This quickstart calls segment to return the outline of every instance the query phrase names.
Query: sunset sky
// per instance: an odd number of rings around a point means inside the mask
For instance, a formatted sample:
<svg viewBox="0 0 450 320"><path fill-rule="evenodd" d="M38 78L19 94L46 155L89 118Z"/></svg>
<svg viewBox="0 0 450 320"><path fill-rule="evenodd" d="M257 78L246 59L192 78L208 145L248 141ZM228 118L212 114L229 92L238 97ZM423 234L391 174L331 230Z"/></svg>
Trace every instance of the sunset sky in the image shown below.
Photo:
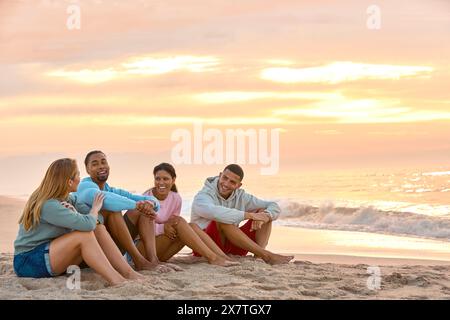
<svg viewBox="0 0 450 320"><path fill-rule="evenodd" d="M223 130L227 128L280 128L280 161L282 168L326 168L404 165L447 165L450 148L450 2L446 0L371 1L357 0L329 1L279 0L207 0L52 1L0 0L0 166L10 168L15 161L46 155L64 155L80 157L92 149L102 149L113 154L145 154L158 160L168 156L174 144L169 138L176 128L192 129L192 122L203 121L205 127ZM70 30L65 26L69 15L66 11L70 3L79 3L81 8L81 30ZM381 30L369 30L367 7L377 4L381 10Z"/></svg>

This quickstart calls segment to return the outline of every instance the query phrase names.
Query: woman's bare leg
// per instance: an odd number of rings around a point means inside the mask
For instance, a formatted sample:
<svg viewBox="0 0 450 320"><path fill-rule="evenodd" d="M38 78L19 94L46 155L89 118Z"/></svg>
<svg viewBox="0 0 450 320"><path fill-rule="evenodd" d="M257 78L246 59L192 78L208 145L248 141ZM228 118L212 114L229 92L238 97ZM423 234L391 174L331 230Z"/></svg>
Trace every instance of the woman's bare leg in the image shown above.
<svg viewBox="0 0 450 320"><path fill-rule="evenodd" d="M112 266L123 276L128 279L140 279L144 278L144 277L132 269L123 256L103 224L97 226L94 232L97 240L99 244Z"/></svg>
<svg viewBox="0 0 450 320"><path fill-rule="evenodd" d="M181 251L181 249L186 245L178 238L172 240L166 236L164 235L159 235L156 239L156 246L158 257L160 260L166 262L176 254Z"/></svg>
<svg viewBox="0 0 450 320"><path fill-rule="evenodd" d="M81 260L85 260L86 264L108 281L111 285L116 285L126 281L112 266L105 255L95 237L94 232L84 232L74 231L53 240L50 245L49 250L50 264L54 273L59 274L64 273L70 265L77 265L81 263Z"/></svg>
<svg viewBox="0 0 450 320"><path fill-rule="evenodd" d="M172 240L164 235L160 235L155 238L156 246L156 250L159 261L165 262L168 260L181 250L185 245L178 239ZM145 248L143 243L140 241L137 243L137 247L141 254L145 255ZM164 265L170 265L170 267L177 271L181 271L182 269L171 264L167 263Z"/></svg>
<svg viewBox="0 0 450 320"><path fill-rule="evenodd" d="M178 267L171 264L162 264L158 257L156 248L155 231L155 224L154 220L149 218L136 210L130 210L125 213L131 222L137 227L140 239L139 243L141 247L137 248L140 253L149 261L153 264L156 269L161 272L168 272L173 270L177 271L181 271L181 268Z"/></svg>
<svg viewBox="0 0 450 320"><path fill-rule="evenodd" d="M225 266L234 265L237 263L232 262L217 254L208 247L191 227L186 221L183 217L177 217L177 223L173 225L177 232L177 237L186 245L199 254L207 259L210 264Z"/></svg>

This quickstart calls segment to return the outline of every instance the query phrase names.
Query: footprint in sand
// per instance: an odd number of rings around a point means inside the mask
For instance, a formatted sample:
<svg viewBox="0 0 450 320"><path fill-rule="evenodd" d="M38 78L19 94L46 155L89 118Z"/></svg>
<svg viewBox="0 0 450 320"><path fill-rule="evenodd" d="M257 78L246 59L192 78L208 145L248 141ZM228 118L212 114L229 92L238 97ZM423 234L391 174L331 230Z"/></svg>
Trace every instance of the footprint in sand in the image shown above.
<svg viewBox="0 0 450 320"><path fill-rule="evenodd" d="M415 277L413 276L404 276L399 273L395 272L383 278L383 282L384 282L388 284L393 284L399 286L404 286L408 285L412 286L427 287L431 285L431 282L427 276L421 275Z"/></svg>
<svg viewBox="0 0 450 320"><path fill-rule="evenodd" d="M95 291L102 290L108 288L108 286L106 282L100 281L94 281L96 282L91 282L83 283L82 287L81 288L82 290L91 291Z"/></svg>
<svg viewBox="0 0 450 320"><path fill-rule="evenodd" d="M289 286L287 287L295 289L298 288L302 287L303 284L301 283L291 283L287 285Z"/></svg>
<svg viewBox="0 0 450 320"><path fill-rule="evenodd" d="M233 282L229 283L216 285L213 287L218 288L225 288L234 287L238 286L238 287L242 285L242 283Z"/></svg>
<svg viewBox="0 0 450 320"><path fill-rule="evenodd" d="M246 298L236 295L226 295L222 297L221 296L217 297L220 299L227 300L243 300Z"/></svg>
<svg viewBox="0 0 450 320"><path fill-rule="evenodd" d="M181 289L185 287L186 287L187 283L186 281L179 279L173 279L169 281L174 284Z"/></svg>
<svg viewBox="0 0 450 320"><path fill-rule="evenodd" d="M20 279L19 282L26 290L37 290L44 289L41 283L35 279Z"/></svg>
<svg viewBox="0 0 450 320"><path fill-rule="evenodd" d="M301 261L297 260L292 263L295 265L300 265L298 266L307 265L312 265L313 263L309 261Z"/></svg>
<svg viewBox="0 0 450 320"><path fill-rule="evenodd" d="M323 283L314 283L310 282L308 283L304 283L303 286L307 289L315 289L323 286Z"/></svg>
<svg viewBox="0 0 450 320"><path fill-rule="evenodd" d="M317 291L313 290L300 290L299 293L300 295L307 296L316 297L320 295L321 294Z"/></svg>
<svg viewBox="0 0 450 320"><path fill-rule="evenodd" d="M0 264L0 276L5 275L12 275L14 273L13 268L10 264L2 264L4 263Z"/></svg>
<svg viewBox="0 0 450 320"><path fill-rule="evenodd" d="M444 286L442 286L441 288L441 292L442 291L446 294L450 294L450 287Z"/></svg>
<svg viewBox="0 0 450 320"><path fill-rule="evenodd" d="M434 270L439 271L448 271L450 268L449 266L435 266L431 268Z"/></svg>
<svg viewBox="0 0 450 320"><path fill-rule="evenodd" d="M256 285L258 286L254 286L254 288L267 291L284 290L288 290L288 288L284 286L278 286L260 285Z"/></svg>
<svg viewBox="0 0 450 320"><path fill-rule="evenodd" d="M423 273L423 277L424 276L429 279L437 280L441 281L444 280L448 280L448 276L447 278L445 275L438 273L434 273L426 272L428 273Z"/></svg>
<svg viewBox="0 0 450 320"><path fill-rule="evenodd" d="M306 281L310 281L311 279L310 277L306 276L297 276L289 278L292 280L296 280L301 282L302 283Z"/></svg>
<svg viewBox="0 0 450 320"><path fill-rule="evenodd" d="M259 280L261 277L259 275L252 273L247 270L243 270L240 268L235 268L237 269L230 270L229 274L236 276L242 277L246 279L257 280ZM264 279L264 277L262 277L263 281Z"/></svg>
<svg viewBox="0 0 450 320"><path fill-rule="evenodd" d="M401 285L407 285L408 283L408 279L401 274L397 272L393 272L392 274L385 277L383 277L383 282L388 284Z"/></svg>
<svg viewBox="0 0 450 320"><path fill-rule="evenodd" d="M359 288L355 287L357 286L351 285L346 285L338 287L338 289L354 294L364 294L364 292L362 292L366 290Z"/></svg>
<svg viewBox="0 0 450 320"><path fill-rule="evenodd" d="M428 278L422 275L414 278L408 279L408 285L413 285L421 287L427 287L431 285L431 283L428 279Z"/></svg>

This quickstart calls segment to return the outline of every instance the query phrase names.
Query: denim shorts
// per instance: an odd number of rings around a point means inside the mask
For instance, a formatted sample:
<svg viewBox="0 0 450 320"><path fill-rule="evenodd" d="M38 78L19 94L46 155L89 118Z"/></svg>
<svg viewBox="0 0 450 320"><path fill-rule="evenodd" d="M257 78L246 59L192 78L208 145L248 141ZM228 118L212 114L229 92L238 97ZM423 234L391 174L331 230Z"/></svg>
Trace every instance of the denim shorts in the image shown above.
<svg viewBox="0 0 450 320"><path fill-rule="evenodd" d="M43 278L53 277L56 276L52 271L50 263L49 250L50 242L47 242L40 245L33 249L33 250L15 255L13 264L15 273L20 277Z"/></svg>

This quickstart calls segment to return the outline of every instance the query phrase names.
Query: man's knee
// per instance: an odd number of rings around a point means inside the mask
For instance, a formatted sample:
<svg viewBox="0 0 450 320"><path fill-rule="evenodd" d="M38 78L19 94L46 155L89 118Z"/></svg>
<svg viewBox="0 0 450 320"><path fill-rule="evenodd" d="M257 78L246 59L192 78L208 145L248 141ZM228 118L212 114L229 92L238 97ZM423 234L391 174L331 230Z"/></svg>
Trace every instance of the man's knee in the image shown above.
<svg viewBox="0 0 450 320"><path fill-rule="evenodd" d="M97 226L96 224L96 227L94 231L96 232L99 231L99 232L106 231L106 226L102 224L98 224Z"/></svg>
<svg viewBox="0 0 450 320"><path fill-rule="evenodd" d="M228 230L234 228L238 228L235 225L231 224L224 223L216 221L216 226L218 230Z"/></svg>
<svg viewBox="0 0 450 320"><path fill-rule="evenodd" d="M141 216L141 212L135 209L130 209L132 210L128 210L125 212L125 216L126 214L131 220L139 218Z"/></svg>
<svg viewBox="0 0 450 320"><path fill-rule="evenodd" d="M168 220L171 222L176 224L181 223L187 223L187 222L183 217L179 216L173 216Z"/></svg>
<svg viewBox="0 0 450 320"><path fill-rule="evenodd" d="M182 217L180 216L176 216L177 222L179 223L188 224L186 220Z"/></svg>
<svg viewBox="0 0 450 320"><path fill-rule="evenodd" d="M122 215L122 213L121 212L117 212L106 210L101 210L100 213L105 217L112 215L118 215L118 214Z"/></svg>

